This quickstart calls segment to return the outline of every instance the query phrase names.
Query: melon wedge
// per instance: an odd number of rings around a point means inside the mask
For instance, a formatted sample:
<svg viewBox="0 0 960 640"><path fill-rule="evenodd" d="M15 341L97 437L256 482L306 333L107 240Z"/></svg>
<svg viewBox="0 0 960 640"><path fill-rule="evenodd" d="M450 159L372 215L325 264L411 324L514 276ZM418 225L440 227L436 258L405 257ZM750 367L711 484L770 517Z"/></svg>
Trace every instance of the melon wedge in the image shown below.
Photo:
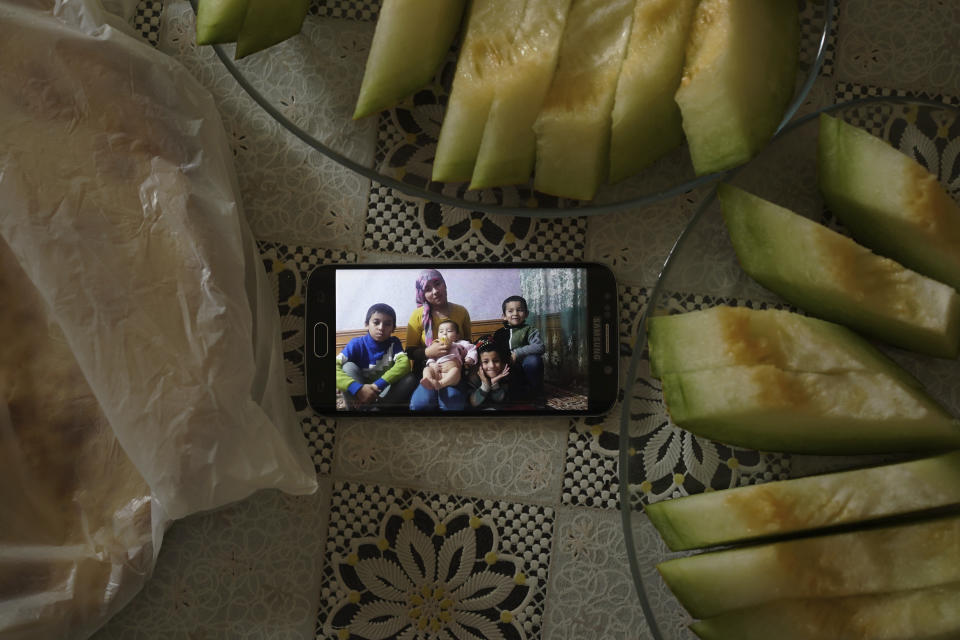
<svg viewBox="0 0 960 640"><path fill-rule="evenodd" d="M753 278L791 303L822 318L843 324L893 345L939 357L956 358L960 345L960 297L953 288L912 271L889 259L877 255L849 238L800 215L728 184L721 184L718 191L724 218L741 266Z"/></svg>
<svg viewBox="0 0 960 640"><path fill-rule="evenodd" d="M910 524L785 541L763 545L712 552L668 560L657 565L657 569L682 605L696 618L707 618L739 609L784 599L821 598L873 594L931 587L960 582L960 515Z"/></svg>
<svg viewBox="0 0 960 640"><path fill-rule="evenodd" d="M196 41L198 45L202 45L235 42L242 26L246 15L248 0L198 0L197 6L196 29Z"/></svg>
<svg viewBox="0 0 960 640"><path fill-rule="evenodd" d="M279 43L299 33L309 8L310 0L249 0L242 27L237 34L235 54L235 58L239 59L257 52Z"/></svg>
<svg viewBox="0 0 960 640"><path fill-rule="evenodd" d="M798 5L796 0L702 0L697 8L687 48L683 76L675 97L682 113L682 122L695 171L699 175L725 170L740 164L752 157L773 135L794 92L799 45Z"/></svg>
<svg viewBox="0 0 960 640"><path fill-rule="evenodd" d="M630 32L634 0L578 0L572 4L561 43L558 64L546 98L534 125L537 146L534 185L538 191L556 196L586 200L592 199L598 187L608 174L611 118L618 78Z"/></svg>
<svg viewBox="0 0 960 640"><path fill-rule="evenodd" d="M472 177L485 126L502 70L512 58L517 34L517 25L521 23L525 3L512 0L474 0L471 4L464 38L460 50L450 96L444 115L433 165L432 180L439 182L469 181Z"/></svg>
<svg viewBox="0 0 960 640"><path fill-rule="evenodd" d="M960 451L942 455L874 467L747 486L667 500L647 505L644 510L671 550L687 550L876 519L953 505L960 504Z"/></svg>
<svg viewBox="0 0 960 640"><path fill-rule="evenodd" d="M466 0L420 0L416 2L405 2L401 0L384 0L381 6L353 118L358 119L394 106L402 100L430 82L442 64L458 32Z"/></svg>
<svg viewBox="0 0 960 640"><path fill-rule="evenodd" d="M771 364L785 371L816 373L839 373L847 371L873 371L885 373L908 387L920 388L920 383L864 339L843 326L783 310L757 310L741 307L721 306L689 313L653 317L648 320L648 335L652 376L658 378L665 374L710 369L729 366Z"/></svg>
<svg viewBox="0 0 960 640"><path fill-rule="evenodd" d="M682 143L683 133L679 108L673 97L679 85L686 45L697 0L637 0L634 10L631 31L623 64L619 75L612 114L609 179L612 184L642 170Z"/></svg>
<svg viewBox="0 0 960 640"><path fill-rule="evenodd" d="M832 639L855 640L949 640L960 636L960 582L936 587L875 595L787 600L731 612L692 623L691 629L703 640L817 640Z"/></svg>
<svg viewBox="0 0 960 640"><path fill-rule="evenodd" d="M560 42L566 23L571 0L538 0L527 4L516 38L516 45L510 51L510 60L502 69L502 73L496 84L494 98L489 111L469 188L474 189L527 182L532 174L536 153L536 142L533 125L544 101L557 63Z"/></svg>
<svg viewBox="0 0 960 640"><path fill-rule="evenodd" d="M818 163L819 185L827 205L860 243L923 274L960 289L960 208L934 176L915 160L865 131L836 118L822 113L819 123Z"/></svg>
<svg viewBox="0 0 960 640"><path fill-rule="evenodd" d="M848 371L828 374L785 371L769 364L749 366L735 366L662 375L663 399L674 423L698 435L732 445L769 451L829 455L935 451L960 447L960 424L919 389L905 385L889 374L866 371Z"/></svg>

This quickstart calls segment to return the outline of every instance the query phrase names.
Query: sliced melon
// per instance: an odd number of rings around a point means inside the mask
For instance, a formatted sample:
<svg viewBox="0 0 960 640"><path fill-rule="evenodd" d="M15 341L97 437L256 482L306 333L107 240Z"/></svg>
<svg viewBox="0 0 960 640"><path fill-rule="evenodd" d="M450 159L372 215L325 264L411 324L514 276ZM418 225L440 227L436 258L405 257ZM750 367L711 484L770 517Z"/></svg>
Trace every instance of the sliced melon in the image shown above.
<svg viewBox="0 0 960 640"><path fill-rule="evenodd" d="M235 42L242 26L246 15L248 0L198 0L197 6L196 29L196 41L198 45L202 45Z"/></svg>
<svg viewBox="0 0 960 640"><path fill-rule="evenodd" d="M517 25L521 23L525 3L512 0L472 0L464 38L460 50L450 96L445 111L433 164L432 180L439 182L469 181L472 176L484 129L502 70L512 58L517 34Z"/></svg>
<svg viewBox="0 0 960 640"><path fill-rule="evenodd" d="M674 423L698 435L732 445L771 451L828 455L932 451L960 447L960 424L920 390L903 384L889 374L866 371L850 371L826 374L785 371L769 364L749 366L732 366L699 371L663 374L662 382L664 402Z"/></svg>
<svg viewBox="0 0 960 640"><path fill-rule="evenodd" d="M804 531L960 504L960 451L900 463L741 487L671 499L647 505L646 513L671 550L685 550Z"/></svg>
<svg viewBox="0 0 960 640"><path fill-rule="evenodd" d="M735 611L692 623L691 628L702 640L818 640L830 639L851 640L949 640L960 636L960 582L947 585L885 594L833 598L819 598L786 600Z"/></svg>
<svg viewBox="0 0 960 640"><path fill-rule="evenodd" d="M587 200L592 199L598 187L608 174L611 117L618 77L625 53L632 19L634 0L578 0L572 4L560 47L559 60L549 91L534 125L537 146L534 185L538 191L562 197Z"/></svg>
<svg viewBox="0 0 960 640"><path fill-rule="evenodd" d="M680 602L694 617L705 618L782 599L818 598L873 594L931 587L960 582L960 515L916 523L785 541L763 545L717 551L668 560L657 565L657 569Z"/></svg>
<svg viewBox="0 0 960 640"><path fill-rule="evenodd" d="M673 98L680 81L688 35L697 0L637 0L633 16L630 37L618 80L612 115L609 181L616 182L640 171L682 143L683 135L679 108Z"/></svg>
<svg viewBox="0 0 960 640"><path fill-rule="evenodd" d="M309 8L310 0L249 0L242 27L237 35L235 57L239 59L279 43L299 33Z"/></svg>
<svg viewBox="0 0 960 640"><path fill-rule="evenodd" d="M675 97L682 114L682 122L695 171L699 175L724 170L743 163L768 141L777 128L794 92L799 45L798 3L794 0L702 0L697 8L687 48L683 76Z"/></svg>
<svg viewBox="0 0 960 640"><path fill-rule="evenodd" d="M836 118L822 114L819 121L818 168L820 189L828 206L861 243L923 274L960 289L960 208L934 176L915 160L865 131Z"/></svg>
<svg viewBox="0 0 960 640"><path fill-rule="evenodd" d="M955 358L960 346L960 297L953 288L907 269L890 259L879 256L848 238L809 219L728 184L721 184L718 190L724 218L741 266L753 278L788 301L820 317L849 326L893 345L935 356Z"/></svg>
<svg viewBox="0 0 960 640"><path fill-rule="evenodd" d="M566 23L571 0L539 0L527 3L516 38L516 45L511 49L509 63L504 65L501 76L495 86L495 93L484 128L470 187L474 189L528 182L535 164L536 144L533 125L544 101L557 63L560 42Z"/></svg>
<svg viewBox="0 0 960 640"><path fill-rule="evenodd" d="M394 106L402 100L430 82L442 64L458 32L466 0L421 0L414 2L399 0L384 0L381 6L354 114L355 120Z"/></svg>
<svg viewBox="0 0 960 640"><path fill-rule="evenodd" d="M705 310L673 315L651 317L648 322L649 344L652 376L658 378L664 374L699 370L736 365L772 364L785 371L816 373L839 373L858 370L883 372L909 387L920 388L920 383L864 339L843 326L783 310L757 310L740 307L719 306Z"/></svg>

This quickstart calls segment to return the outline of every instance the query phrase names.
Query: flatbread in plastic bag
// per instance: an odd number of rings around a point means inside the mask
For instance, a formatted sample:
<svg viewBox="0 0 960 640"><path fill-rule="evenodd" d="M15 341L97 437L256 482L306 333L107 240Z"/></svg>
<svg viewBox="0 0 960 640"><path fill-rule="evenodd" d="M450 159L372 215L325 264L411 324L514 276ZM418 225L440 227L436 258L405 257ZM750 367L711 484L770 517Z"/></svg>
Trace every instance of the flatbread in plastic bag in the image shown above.
<svg viewBox="0 0 960 640"><path fill-rule="evenodd" d="M266 292L265 276L239 205L236 176L222 123L209 93L174 60L108 25L92 28L82 0L49 10L6 0L0 8L0 233L49 307L116 436L166 512L174 518L224 505L267 487L302 494L316 490L314 470L285 385L276 304Z"/></svg>

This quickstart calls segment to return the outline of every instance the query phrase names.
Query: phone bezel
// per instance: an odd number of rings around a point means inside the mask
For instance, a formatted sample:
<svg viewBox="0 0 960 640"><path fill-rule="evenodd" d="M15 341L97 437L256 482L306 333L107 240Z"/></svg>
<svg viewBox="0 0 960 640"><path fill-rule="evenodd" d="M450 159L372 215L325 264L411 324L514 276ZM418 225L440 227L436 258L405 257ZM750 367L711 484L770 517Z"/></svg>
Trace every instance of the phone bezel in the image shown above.
<svg viewBox="0 0 960 640"><path fill-rule="evenodd" d="M613 407L619 392L619 297L614 274L607 266L596 262L512 262L491 264L461 262L419 263L335 263L318 265L308 276L306 285L304 362L307 400L312 409L319 414L330 417L370 417L374 415L397 417L453 416L518 417L529 416L584 417L603 415ZM461 411L413 411L382 408L377 412L336 409L335 326L336 313L335 300L336 271L340 270L361 269L408 269L414 272L427 268L456 269L582 268L587 271L587 319L590 337L587 352L589 356L588 376L589 383L588 406L586 410L542 409L476 409L468 407Z"/></svg>

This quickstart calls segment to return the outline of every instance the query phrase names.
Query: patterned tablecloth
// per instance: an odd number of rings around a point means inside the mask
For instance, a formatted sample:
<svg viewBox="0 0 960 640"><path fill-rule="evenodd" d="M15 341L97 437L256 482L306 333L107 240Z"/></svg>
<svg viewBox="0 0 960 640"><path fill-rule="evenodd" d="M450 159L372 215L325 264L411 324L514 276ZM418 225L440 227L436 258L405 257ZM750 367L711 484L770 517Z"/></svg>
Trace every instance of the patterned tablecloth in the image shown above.
<svg viewBox="0 0 960 640"><path fill-rule="evenodd" d="M307 406L304 394L304 282L313 266L326 262L482 260L596 260L612 266L619 280L622 328L620 344L624 368L632 353L631 334L668 251L705 191L700 189L645 208L601 216L534 219L471 212L406 197L329 162L280 127L243 92L210 50L194 46L192 10L184 0L146 1L137 12L136 26L156 45L181 61L212 91L231 139L246 211L276 293L281 316L289 386L322 487L313 497L292 497L266 491L231 507L174 523L164 540L155 573L141 594L94 637L98 640L142 638L327 638L464 637L468 628L485 638L649 638L628 568L619 512L618 409L605 419L339 420L319 418ZM800 113L862 95L921 95L955 102L960 93L960 4L950 0L839 0L824 67ZM720 452L717 464L697 464L683 457L668 425L651 425L644 478L629 478L653 498L680 492L692 485L730 486L789 474L790 458ZM346 49L356 46L350 29L371 30L377 1L327 0L314 9L352 19L351 27L317 36ZM276 102L286 112L322 119L325 97L311 95L307 80ZM385 153L399 125L382 121L351 132L362 153ZM426 588L422 576L433 565L450 578L443 585ZM699 297L681 295L677 303L695 307ZM357 74L363 69L342 68L327 73Z"/></svg>

